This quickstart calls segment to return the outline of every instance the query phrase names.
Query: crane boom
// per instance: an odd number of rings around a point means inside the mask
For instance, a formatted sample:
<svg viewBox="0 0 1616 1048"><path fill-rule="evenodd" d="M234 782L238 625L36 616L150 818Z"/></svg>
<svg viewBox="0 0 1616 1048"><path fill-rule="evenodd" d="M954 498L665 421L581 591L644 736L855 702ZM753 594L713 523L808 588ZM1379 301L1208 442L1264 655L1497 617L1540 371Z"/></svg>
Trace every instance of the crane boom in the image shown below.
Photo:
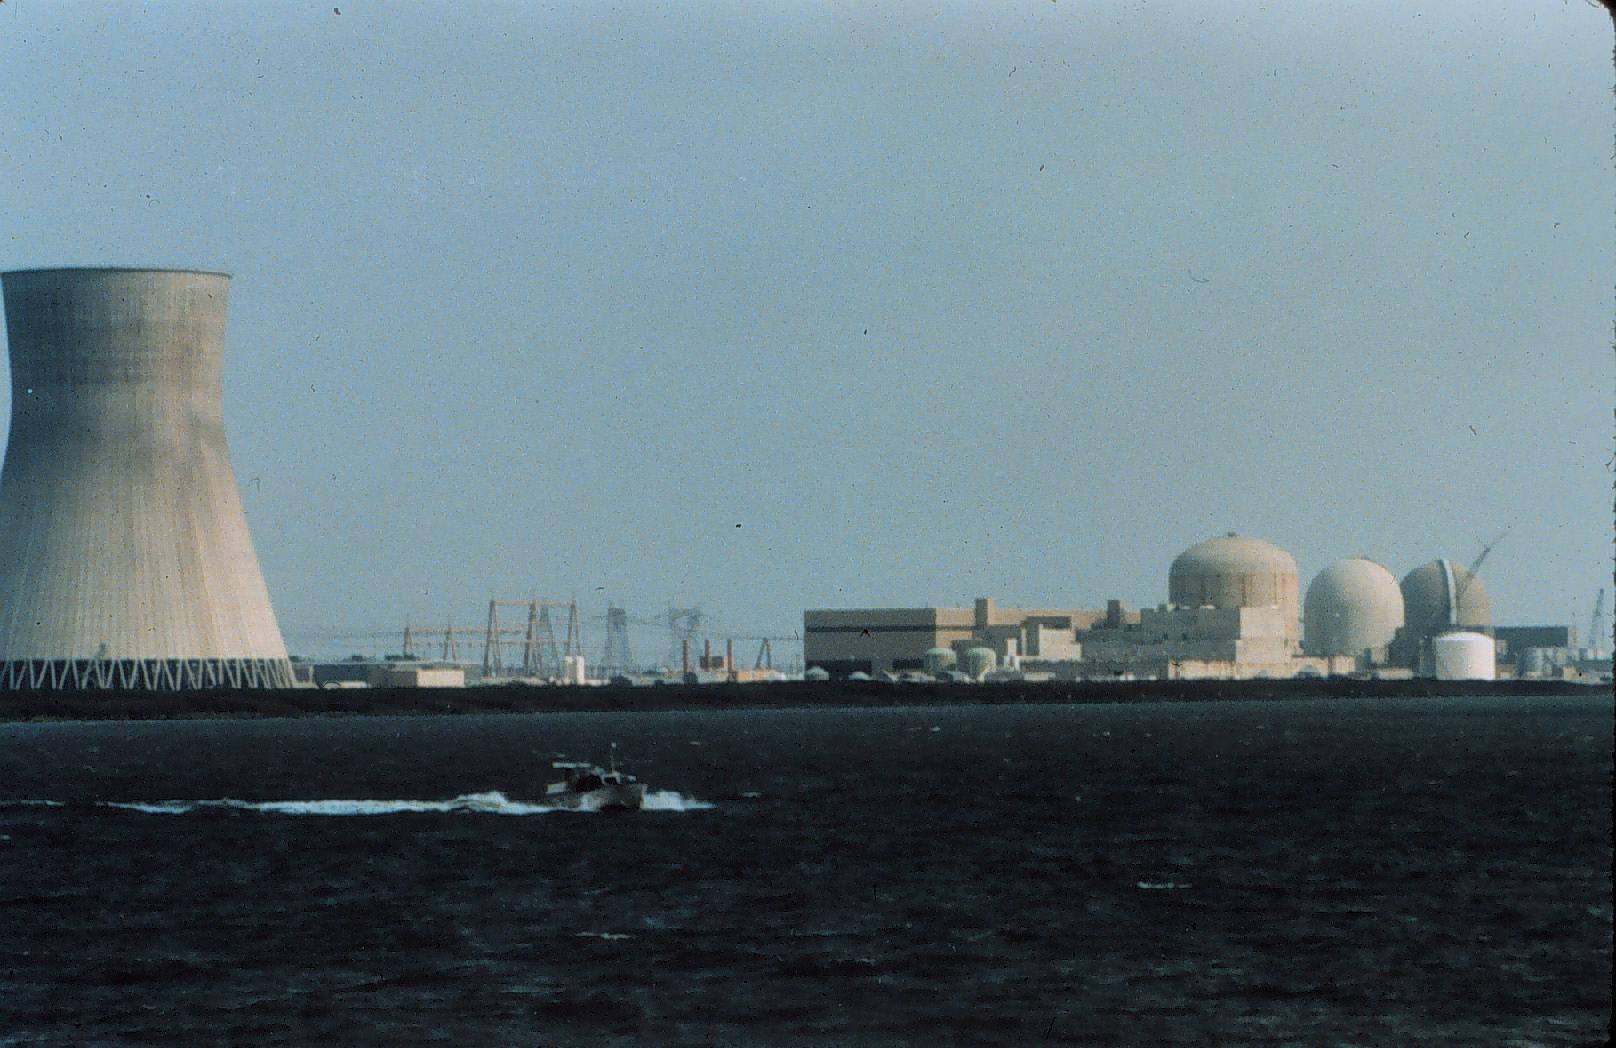
<svg viewBox="0 0 1616 1048"><path fill-rule="evenodd" d="M1452 595L1449 611L1449 625L1458 625L1460 607L1463 596L1471 581L1476 578L1482 565L1494 548L1500 544L1511 529L1507 528L1490 542L1485 543L1480 552L1467 568L1463 577L1454 580L1451 591Z"/></svg>

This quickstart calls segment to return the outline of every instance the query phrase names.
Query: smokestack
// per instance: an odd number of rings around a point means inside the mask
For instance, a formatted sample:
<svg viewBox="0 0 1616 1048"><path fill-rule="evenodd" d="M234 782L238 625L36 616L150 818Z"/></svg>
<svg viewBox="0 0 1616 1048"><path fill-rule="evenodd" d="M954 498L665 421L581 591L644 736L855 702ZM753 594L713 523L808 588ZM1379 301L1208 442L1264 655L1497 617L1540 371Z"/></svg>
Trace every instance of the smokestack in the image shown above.
<svg viewBox="0 0 1616 1048"><path fill-rule="evenodd" d="M160 689L291 687L291 670L246 524L228 451L222 416L221 367L229 279L228 274L127 269L56 269L4 273L3 286L12 382L12 416L0 486L0 687Z"/></svg>

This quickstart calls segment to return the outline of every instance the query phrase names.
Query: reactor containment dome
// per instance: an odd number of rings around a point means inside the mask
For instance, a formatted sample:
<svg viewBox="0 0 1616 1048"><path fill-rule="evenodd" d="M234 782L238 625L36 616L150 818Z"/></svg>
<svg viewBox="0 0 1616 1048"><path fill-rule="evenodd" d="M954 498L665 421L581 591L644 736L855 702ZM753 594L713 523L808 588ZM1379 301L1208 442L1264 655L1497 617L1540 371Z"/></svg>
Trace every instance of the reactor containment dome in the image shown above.
<svg viewBox="0 0 1616 1048"><path fill-rule="evenodd" d="M1293 631L1299 627L1298 574L1294 557L1268 542L1232 533L1195 544L1175 558L1169 571L1169 602L1187 608L1209 606L1221 609L1261 607L1280 607Z"/></svg>
<svg viewBox="0 0 1616 1048"><path fill-rule="evenodd" d="M1491 623L1490 599L1478 576L1444 558L1419 566L1403 578L1401 585L1407 629L1424 637L1455 627L1489 627Z"/></svg>
<svg viewBox="0 0 1616 1048"><path fill-rule="evenodd" d="M1386 648L1404 623L1404 600L1396 578L1382 565L1364 556L1337 561L1316 576L1308 588L1303 607L1304 653L1318 656L1363 656L1367 651Z"/></svg>
<svg viewBox="0 0 1616 1048"><path fill-rule="evenodd" d="M291 670L247 527L227 448L221 404L221 367L229 275L216 273L126 269L52 269L4 273L3 288L12 381L12 414L0 485L0 688L169 690L292 686Z"/></svg>

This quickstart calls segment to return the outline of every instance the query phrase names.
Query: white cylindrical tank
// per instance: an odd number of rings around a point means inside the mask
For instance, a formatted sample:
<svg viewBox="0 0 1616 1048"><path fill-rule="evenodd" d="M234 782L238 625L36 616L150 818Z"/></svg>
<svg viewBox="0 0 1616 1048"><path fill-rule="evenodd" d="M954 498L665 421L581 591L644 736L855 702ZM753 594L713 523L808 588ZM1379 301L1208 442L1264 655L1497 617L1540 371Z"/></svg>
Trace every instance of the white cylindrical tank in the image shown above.
<svg viewBox="0 0 1616 1048"><path fill-rule="evenodd" d="M168 690L225 687L291 687L292 672L247 527L229 456L222 415L221 370L229 276L221 273L114 269L57 269L5 273L3 281L12 384L12 415L0 486L0 688L117 688Z"/></svg>
<svg viewBox="0 0 1616 1048"><path fill-rule="evenodd" d="M1492 638L1484 634L1469 632L1454 632L1436 635L1430 640L1433 674L1438 680L1494 680L1496 676L1496 647Z"/></svg>
<svg viewBox="0 0 1616 1048"><path fill-rule="evenodd" d="M1404 622L1403 596L1397 580L1387 568L1363 556L1337 561L1316 576L1308 588L1303 607L1304 651L1311 656L1362 656L1366 651L1386 647Z"/></svg>
<svg viewBox="0 0 1616 1048"><path fill-rule="evenodd" d="M951 648L935 647L923 652L922 661L925 672L935 677L945 672L956 668L958 659L955 652Z"/></svg>
<svg viewBox="0 0 1616 1048"><path fill-rule="evenodd" d="M572 685L579 685L587 683L587 673L585 657L580 654L562 656L563 669L562 678L564 683Z"/></svg>
<svg viewBox="0 0 1616 1048"><path fill-rule="evenodd" d="M963 671L973 679L979 680L987 673L995 669L998 661L996 652L992 648L982 647L974 647L966 650L963 654Z"/></svg>

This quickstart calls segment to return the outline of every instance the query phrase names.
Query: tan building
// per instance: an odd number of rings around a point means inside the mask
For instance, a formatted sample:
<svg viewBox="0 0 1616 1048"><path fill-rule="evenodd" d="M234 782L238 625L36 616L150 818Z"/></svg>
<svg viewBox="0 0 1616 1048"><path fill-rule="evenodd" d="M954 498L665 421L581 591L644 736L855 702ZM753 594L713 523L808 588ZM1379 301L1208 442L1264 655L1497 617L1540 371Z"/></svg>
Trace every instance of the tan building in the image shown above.
<svg viewBox="0 0 1616 1048"><path fill-rule="evenodd" d="M994 668L987 679L1045 676L1067 679L1248 679L1352 672L1358 660L1331 652L1303 656L1296 565L1291 555L1268 542L1231 533L1192 546L1173 561L1169 573L1169 604L1132 613L1115 600L1105 610L1000 608L984 597L971 608L809 610L805 614L805 663L839 677L856 671L873 674L924 668L929 649L949 649L933 664L964 666L975 649L990 649ZM976 662L987 663L987 652L977 651Z"/></svg>
<svg viewBox="0 0 1616 1048"><path fill-rule="evenodd" d="M872 674L922 669L924 652L934 648L951 648L961 641L976 641L995 650L1002 660L1006 655L1037 655L1041 650L1066 651L1076 632L1105 619L1107 612L1092 610L1000 607L990 598L978 598L973 608L947 607L858 609L812 609L804 612L804 666L819 667L837 677L858 671Z"/></svg>
<svg viewBox="0 0 1616 1048"><path fill-rule="evenodd" d="M1165 605L1140 611L1138 622L1118 628L1100 627L1076 635L1083 652L1082 675L1090 679L1129 677L1136 679L1242 679L1275 678L1348 672L1356 667L1352 658L1300 657L1296 649L1294 622L1287 609L1279 606L1218 608L1209 606L1186 608Z"/></svg>

